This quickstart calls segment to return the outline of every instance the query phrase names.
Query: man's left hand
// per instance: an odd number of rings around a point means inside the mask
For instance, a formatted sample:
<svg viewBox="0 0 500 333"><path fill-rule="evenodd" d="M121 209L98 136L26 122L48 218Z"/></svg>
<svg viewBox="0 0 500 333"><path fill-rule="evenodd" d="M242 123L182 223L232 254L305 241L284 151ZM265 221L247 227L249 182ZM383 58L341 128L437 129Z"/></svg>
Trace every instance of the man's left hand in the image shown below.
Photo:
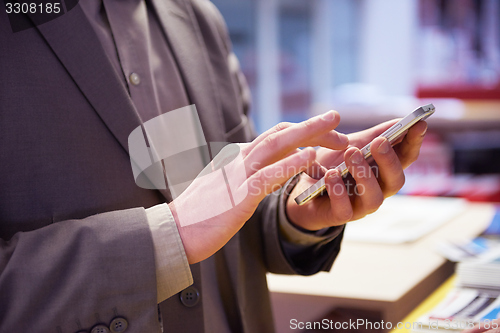
<svg viewBox="0 0 500 333"><path fill-rule="evenodd" d="M308 230L318 230L329 227L342 225L350 221L356 220L376 211L382 203L384 199L397 193L404 184L405 178L403 170L417 159L427 128L426 122L421 121L411 127L403 138L399 140L395 146L391 146L387 139L378 136L398 121L394 120L376 126L367 130L350 134L349 139L350 144L349 148L343 151L335 151L320 147L317 152L317 161L322 165L328 195L320 196L301 206L295 203L294 198L317 181L304 173L288 198L286 206L286 212L290 221L295 225ZM371 142L371 153L377 165L373 170L363 157L359 149ZM350 183L345 184L338 171L333 168L344 160L352 177Z"/></svg>

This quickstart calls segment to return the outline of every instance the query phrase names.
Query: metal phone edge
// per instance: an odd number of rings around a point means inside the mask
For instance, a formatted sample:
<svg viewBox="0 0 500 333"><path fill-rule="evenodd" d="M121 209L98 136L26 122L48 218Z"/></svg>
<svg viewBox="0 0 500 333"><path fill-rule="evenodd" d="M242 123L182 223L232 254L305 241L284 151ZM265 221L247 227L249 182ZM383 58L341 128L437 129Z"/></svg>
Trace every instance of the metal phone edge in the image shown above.
<svg viewBox="0 0 500 333"><path fill-rule="evenodd" d="M379 136L383 136L389 133L395 127L409 117L413 115L413 118L407 123L401 126L395 133L391 133L390 137L387 138L391 144L405 131L407 130L416 123L421 120L425 120L435 112L435 108L433 104L427 104L419 107L406 116L400 121L384 132ZM326 189L325 181L324 176L314 184L297 196L294 200L299 205L303 205L317 196ZM346 168L340 170L342 178L348 173ZM371 152L368 148L368 152L364 156L365 159L371 156ZM343 162L334 168L340 168L346 162ZM423 112L416 115L414 114L418 112ZM363 149L370 146L368 145L362 148ZM316 189L312 189L316 187Z"/></svg>

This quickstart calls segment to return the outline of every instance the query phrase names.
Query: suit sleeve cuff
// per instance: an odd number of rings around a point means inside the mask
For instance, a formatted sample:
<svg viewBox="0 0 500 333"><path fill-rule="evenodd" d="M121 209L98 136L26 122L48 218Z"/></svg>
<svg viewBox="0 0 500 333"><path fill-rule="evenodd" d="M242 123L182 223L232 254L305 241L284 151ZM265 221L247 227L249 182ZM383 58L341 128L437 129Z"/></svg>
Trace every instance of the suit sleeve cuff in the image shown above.
<svg viewBox="0 0 500 333"><path fill-rule="evenodd" d="M287 182L281 194L278 205L278 220L280 233L284 240L293 245L300 247L308 247L322 243L325 244L337 237L343 230L344 226L332 227L323 229L316 231L311 231L300 229L292 224L287 217L285 208L289 195L300 179L300 173Z"/></svg>
<svg viewBox="0 0 500 333"><path fill-rule="evenodd" d="M154 247L156 268L157 288L157 301L159 303L184 289L193 283L192 275L179 232L173 216L167 204L165 203L146 209L146 213L149 226L151 230Z"/></svg>

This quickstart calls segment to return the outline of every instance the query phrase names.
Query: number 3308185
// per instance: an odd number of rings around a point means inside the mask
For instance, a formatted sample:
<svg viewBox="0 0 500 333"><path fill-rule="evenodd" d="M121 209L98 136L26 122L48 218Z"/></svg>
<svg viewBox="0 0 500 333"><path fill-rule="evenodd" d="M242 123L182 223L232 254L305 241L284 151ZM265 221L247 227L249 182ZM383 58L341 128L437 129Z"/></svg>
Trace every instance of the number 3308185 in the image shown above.
<svg viewBox="0 0 500 333"><path fill-rule="evenodd" d="M17 14L21 13L26 14L30 13L33 14L39 13L40 14L44 13L49 14L58 14L61 10L60 3L38 3L40 4L34 3L6 3L6 11L8 15L12 13Z"/></svg>

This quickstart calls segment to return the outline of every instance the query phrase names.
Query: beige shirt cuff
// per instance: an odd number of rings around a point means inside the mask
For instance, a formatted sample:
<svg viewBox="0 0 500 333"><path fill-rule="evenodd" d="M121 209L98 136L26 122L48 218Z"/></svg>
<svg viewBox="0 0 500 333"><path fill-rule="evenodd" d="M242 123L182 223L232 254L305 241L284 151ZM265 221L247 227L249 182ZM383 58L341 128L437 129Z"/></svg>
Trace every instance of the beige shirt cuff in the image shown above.
<svg viewBox="0 0 500 333"><path fill-rule="evenodd" d="M155 256L157 287L157 301L159 303L181 291L193 283L191 272L180 235L177 228L174 218L167 204L165 203L146 209L147 218L152 234Z"/></svg>

